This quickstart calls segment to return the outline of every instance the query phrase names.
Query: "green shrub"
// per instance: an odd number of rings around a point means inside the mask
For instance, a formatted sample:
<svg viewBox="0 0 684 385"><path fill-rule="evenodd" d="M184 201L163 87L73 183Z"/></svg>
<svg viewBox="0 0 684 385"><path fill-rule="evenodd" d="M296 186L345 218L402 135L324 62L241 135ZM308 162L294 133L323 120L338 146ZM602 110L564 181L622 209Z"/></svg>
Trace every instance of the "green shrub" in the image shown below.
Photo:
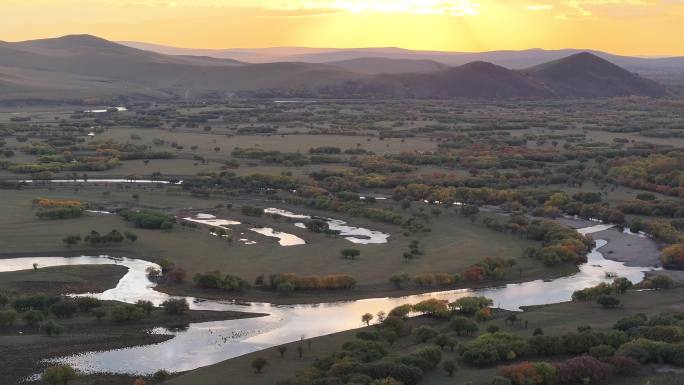
<svg viewBox="0 0 684 385"><path fill-rule="evenodd" d="M148 229L164 229L164 227L172 227L172 224L176 222L174 216L157 211L149 210L140 210L136 211L128 210L121 210L119 213L124 219L133 223L138 227Z"/></svg>
<svg viewBox="0 0 684 385"><path fill-rule="evenodd" d="M606 345L598 345L590 348L589 353L593 357L602 361L606 361L615 354L615 350L612 346Z"/></svg>
<svg viewBox="0 0 684 385"><path fill-rule="evenodd" d="M58 365L60 366L49 367L42 373L41 378L43 382L53 385L67 385L69 382L77 377L77 373L74 369L67 365Z"/></svg>
<svg viewBox="0 0 684 385"><path fill-rule="evenodd" d="M528 351L529 347L528 343L520 336L502 332L491 334L483 334L479 336L473 341L463 344L459 347L459 351L464 361L476 365L491 365L506 360L512 360L524 354Z"/></svg>
<svg viewBox="0 0 684 385"><path fill-rule="evenodd" d="M438 335L438 332L432 328L425 325L423 325L416 328L412 332L418 342L424 343Z"/></svg>
<svg viewBox="0 0 684 385"><path fill-rule="evenodd" d="M183 298L179 299L169 299L165 301L160 306L165 309L165 311L169 314L175 315L179 315L185 313L185 311L189 310L189 306L187 300Z"/></svg>
<svg viewBox="0 0 684 385"><path fill-rule="evenodd" d="M23 318L26 324L31 327L35 327L39 326L42 321L43 323L45 316L44 318L43 312L36 310L31 310L23 315Z"/></svg>
<svg viewBox="0 0 684 385"><path fill-rule="evenodd" d="M41 330L48 336L57 336L62 334L64 330L63 326L57 323L52 320L48 320L41 325Z"/></svg>
<svg viewBox="0 0 684 385"><path fill-rule="evenodd" d="M140 308L134 305L123 304L125 305L117 305L111 309L111 315L112 319L116 322L124 322L136 320L141 319L144 315L144 311Z"/></svg>
<svg viewBox="0 0 684 385"><path fill-rule="evenodd" d="M53 314L58 318L69 318L79 310L74 300L62 300L53 304L49 307L49 311Z"/></svg>
<svg viewBox="0 0 684 385"><path fill-rule="evenodd" d="M602 306L602 307L610 309L615 308L620 306L621 302L620 300L612 296L603 295L598 297L596 302Z"/></svg>
<svg viewBox="0 0 684 385"><path fill-rule="evenodd" d="M6 310L0 311L0 326L12 326L15 321L17 316L17 312L14 310L9 309L11 310Z"/></svg>
<svg viewBox="0 0 684 385"><path fill-rule="evenodd" d="M450 328L458 334L456 335L471 335L478 331L478 327L476 323L470 319L462 316L456 316L451 319Z"/></svg>

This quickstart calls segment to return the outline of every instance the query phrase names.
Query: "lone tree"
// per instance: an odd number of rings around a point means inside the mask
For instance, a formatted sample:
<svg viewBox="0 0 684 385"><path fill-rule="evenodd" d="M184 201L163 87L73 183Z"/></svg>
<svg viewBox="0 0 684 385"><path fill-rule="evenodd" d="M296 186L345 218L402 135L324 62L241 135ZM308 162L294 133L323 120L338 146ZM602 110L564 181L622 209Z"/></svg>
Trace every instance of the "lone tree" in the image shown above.
<svg viewBox="0 0 684 385"><path fill-rule="evenodd" d="M287 347L285 346L279 346L277 349L279 353L281 358L283 358L285 353L286 353L287 349Z"/></svg>
<svg viewBox="0 0 684 385"><path fill-rule="evenodd" d="M615 291L616 294L623 294L633 286L633 283L628 279L623 277L619 277L614 279L613 283L613 287Z"/></svg>
<svg viewBox="0 0 684 385"><path fill-rule="evenodd" d="M450 328L455 331L457 335L461 336L462 335L471 335L478 331L478 327L475 322L465 317L461 316L457 316L451 319Z"/></svg>
<svg viewBox="0 0 684 385"><path fill-rule="evenodd" d="M604 308L616 308L620 306L621 302L620 300L614 297L610 296L601 296L597 299L597 303L601 305Z"/></svg>
<svg viewBox="0 0 684 385"><path fill-rule="evenodd" d="M667 275L661 274L657 274L650 278L649 280L651 287L655 290L663 290L672 288L674 285L672 278Z"/></svg>
<svg viewBox="0 0 684 385"><path fill-rule="evenodd" d="M251 367L255 370L256 373L261 373L262 369L267 365L268 365L268 361L264 358L262 357L258 357L254 359L253 359L251 363Z"/></svg>
<svg viewBox="0 0 684 385"><path fill-rule="evenodd" d="M453 376L453 373L457 370L457 366L454 362L454 361L449 360L443 362L442 367L447 373L449 377Z"/></svg>
<svg viewBox="0 0 684 385"><path fill-rule="evenodd" d="M63 332L64 328L60 325L52 320L49 320L44 323L41 326L42 331L49 337L61 335Z"/></svg>
<svg viewBox="0 0 684 385"><path fill-rule="evenodd" d="M135 242L138 238L139 237L135 234L131 232L127 231L125 231L124 234L125 238L131 242Z"/></svg>
<svg viewBox="0 0 684 385"><path fill-rule="evenodd" d="M169 314L174 315L178 315L182 314L190 308L185 298L181 298L179 299L169 299L163 302L161 305L166 311Z"/></svg>
<svg viewBox="0 0 684 385"><path fill-rule="evenodd" d="M360 255L360 251L357 249L342 249L341 251L341 255L346 259L354 260Z"/></svg>
<svg viewBox="0 0 684 385"><path fill-rule="evenodd" d="M435 337L434 341L435 345L439 346L442 351L446 345L447 346L450 337L449 337L445 334L440 334Z"/></svg>
<svg viewBox="0 0 684 385"><path fill-rule="evenodd" d="M373 319L373 315L370 313L364 313L361 318L362 322L369 326L372 319Z"/></svg>

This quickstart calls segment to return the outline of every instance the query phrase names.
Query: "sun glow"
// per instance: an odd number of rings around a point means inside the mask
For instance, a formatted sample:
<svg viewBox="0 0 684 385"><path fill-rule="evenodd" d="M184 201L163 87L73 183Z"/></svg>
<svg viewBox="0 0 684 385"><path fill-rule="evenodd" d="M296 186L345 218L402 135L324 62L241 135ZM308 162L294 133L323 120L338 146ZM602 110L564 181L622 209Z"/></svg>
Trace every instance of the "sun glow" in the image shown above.
<svg viewBox="0 0 684 385"><path fill-rule="evenodd" d="M341 10L356 13L365 12L388 13L403 13L427 15L450 15L454 16L473 15L478 14L479 3L472 2L468 0L424 0L420 1L402 0L321 0L317 1L308 1L303 4L305 8Z"/></svg>
<svg viewBox="0 0 684 385"><path fill-rule="evenodd" d="M397 46L406 48L463 51L538 48L590 48L625 54L684 54L684 46L674 37L684 35L684 1L664 0L321 0L0 0L0 40L21 40L77 33L87 33L113 40L132 40L179 46L203 48L262 47L283 46L340 47Z"/></svg>

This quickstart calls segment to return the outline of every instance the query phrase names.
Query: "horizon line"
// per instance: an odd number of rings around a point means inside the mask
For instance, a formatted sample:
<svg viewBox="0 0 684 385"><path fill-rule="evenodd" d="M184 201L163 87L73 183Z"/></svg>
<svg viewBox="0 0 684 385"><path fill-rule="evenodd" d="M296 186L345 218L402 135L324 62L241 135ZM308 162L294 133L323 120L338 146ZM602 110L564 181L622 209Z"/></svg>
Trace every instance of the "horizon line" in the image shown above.
<svg viewBox="0 0 684 385"><path fill-rule="evenodd" d="M649 59L677 58L684 57L684 55L679 54L633 54L617 53L596 48L575 48L571 47L559 48L549 48L533 47L521 49L509 49L505 48L477 51L472 51L429 49L423 49L407 48L399 46L352 46L348 47L340 46L336 47L332 46L299 46L295 45L271 46L253 46L231 47L216 48L196 47L179 46L140 40L111 40L97 35L86 33L69 33L71 34L26 39L22 40L0 40L0 42L17 43L39 40L63 38L73 36L88 36L127 46L132 43L152 45L167 48L189 50L221 51L242 50L294 49L344 50L390 49L394 49L415 52L425 52L451 54L470 54L504 52L545 51L570 51L568 50L595 52L619 56Z"/></svg>

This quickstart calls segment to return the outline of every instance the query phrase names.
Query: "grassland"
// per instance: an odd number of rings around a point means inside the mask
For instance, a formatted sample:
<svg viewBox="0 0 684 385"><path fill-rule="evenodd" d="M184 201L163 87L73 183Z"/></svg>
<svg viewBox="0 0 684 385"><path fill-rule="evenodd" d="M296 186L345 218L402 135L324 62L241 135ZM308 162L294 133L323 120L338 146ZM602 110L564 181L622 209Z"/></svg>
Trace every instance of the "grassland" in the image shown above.
<svg viewBox="0 0 684 385"><path fill-rule="evenodd" d="M282 298L277 295L255 292L242 294L240 298L292 302L299 301L312 302L331 296L336 299L355 298L394 294L407 294L413 291L397 291L387 282L390 275L404 273L413 276L424 273L458 273L487 257L513 258L517 261L515 270L510 273L505 281L517 281L564 275L576 270L574 266L564 265L548 269L539 262L522 256L522 249L535 243L492 230L459 215L451 208L430 219L431 232L405 236L401 227L360 218L282 205L277 206L299 212L335 217L346 220L353 226L361 226L391 234L388 244L355 245L340 237L331 237L298 228L284 218L276 220L269 217L255 218L242 215L238 209L215 209L216 204L227 202L223 200L197 198L186 195L170 194L164 189L147 186L111 191L106 196L102 194L109 189L91 186L81 187L77 190L63 185L48 190L32 188L16 191L5 191L0 206L4 214L0 222L0 230L6 237L3 252L9 255L38 253L42 255L109 254L123 256L133 256L145 259L167 258L188 271L189 275L217 270L230 273L252 281L259 275L291 272L303 275L349 274L359 282L357 289L343 293L318 292L308 295ZM203 212L212 212L220 218L232 219L244 223L233 230L237 238L245 237L258 243L250 245L235 241L231 243L210 235L208 229L176 226L170 231L138 229L116 215L88 214L80 218L53 221L37 219L31 201L35 197L79 199L97 205L151 207L171 212L190 207ZM113 229L135 232L140 238L134 243L127 242L117 247L91 248L81 244L70 247L63 246L62 238L71 234L85 235L93 229L103 233ZM306 245L285 247L278 245L277 240L259 235L248 230L252 226L267 226L299 236L307 241ZM413 239L421 243L422 256L407 262L401 257ZM339 250L353 246L361 251L361 256L354 261L341 258ZM174 293L199 294L188 284L163 288ZM247 203L270 207L273 202L250 199L234 199L230 203L243 204ZM216 292L200 292L204 296L221 296ZM377 205L395 205L388 201ZM139 195L135 201L131 197L134 193Z"/></svg>
<svg viewBox="0 0 684 385"><path fill-rule="evenodd" d="M496 191L507 197L523 192L517 199L487 201L482 193L465 202L480 206L497 204L503 211L529 213L551 206L550 191L564 191L570 206L587 203L573 197L577 193L600 192L600 201L586 211L590 214L632 200L644 190L627 187L607 177L611 162L645 158L651 154L683 149L681 100L623 99L595 101L525 101L488 103L433 101L314 101L281 105L270 101L230 100L213 103L176 102L128 105L128 112L90 114L78 112L82 107L0 109L0 181L31 178L37 175L9 171L12 164L49 164L35 148L45 144L56 158L72 151L82 165L111 151L125 153L127 147L174 154L166 159L138 157L104 170L86 172L91 179L132 175L147 178L154 173L187 180L199 173L241 177L256 173L291 177L297 187L323 188L318 198L344 204L346 194L390 196L412 183L415 191L443 188L472 189L473 193ZM492 231L483 224L482 217L473 222L456 212L456 206L419 204L430 195L401 198L414 203L402 210L400 201L384 200L359 206L392 210L413 219L423 217L431 232L422 232L338 211L323 211L273 200L273 190L296 196L292 188L242 186L223 190L210 186L211 194L192 194L181 186L142 184L29 184L21 190L0 189L0 257L105 254L149 259L168 258L189 274L220 270L253 281L257 275L290 272L302 275L349 274L359 282L355 289L336 291L298 291L286 297L273 291L251 289L241 293L197 289L192 283L159 285L162 291L208 298L232 298L279 303L321 302L407 294L466 286L393 288L387 281L392 274L457 273L489 256L517 261L502 280L468 283L469 287L562 276L578 270L568 263L549 267L521 253L525 247L539 244L514 235L512 231ZM90 349L106 349L158 341L140 330L179 321L156 312L150 319L125 326L81 316L64 321L68 333L58 338L46 338L35 331L19 336L4 331L0 336L0 355L13 357L9 367L13 377L38 372L37 359ZM335 351L356 332L351 331L315 339L301 361L295 357L296 345L290 345L283 360L274 348L191 372L174 379L173 384L224 384L226 379L238 378L247 384L272 384L311 364L314 359ZM77 199L96 209L149 208L180 216L200 212L242 222L229 233L257 242L251 245L210 236L208 229L177 226L168 231L139 229L116 215L87 213L76 219L38 220L32 198ZM523 316L530 322L530 329L506 327L501 319L491 321L508 331L528 336L534 327L543 327L547 334L562 333L584 323L608 328L615 319L632 313L681 309L682 289L659 293L631 293L623 298L624 308L607 311L586 303L571 303L528 309ZM0 274L0 290L18 294L100 291L113 286L123 272L115 267L88 266ZM295 227L289 219L242 215L241 206L273 207L345 220L351 225L391 233L388 244L361 245ZM64 246L64 236L114 230L135 232L138 241L108 247ZM475 369L462 364L454 379L437 370L424 377L423 385L472 382L483 385L496 369ZM266 226L302 237L308 244L282 248L276 240L249 231L251 226ZM684 198L662 188L678 179L664 173L655 188L645 185L657 200L684 207ZM651 374L648 367L642 376L619 380L618 385L641 385L650 378L654 385L678 384L676 374ZM287 160L232 156L235 147L279 152ZM77 380L78 384L131 384L128 376L91 376ZM270 364L262 374L254 374L249 365L255 356L265 356ZM340 152L328 157L312 158L310 150L316 147L336 147ZM407 262L402 257L414 240L419 242L422 255ZM347 172L331 182L312 174L323 169ZM392 347L394 353L421 347L408 337ZM633 218L675 220L677 215L626 215L625 225ZM356 261L341 258L340 249L354 247L362 253ZM235 316L192 313L183 322ZM66 177L70 162L64 161L61 169L48 177ZM442 325L420 317L410 322Z"/></svg>
<svg viewBox="0 0 684 385"><path fill-rule="evenodd" d="M43 294L57 295L69 293L75 294L84 293L96 293L104 291L115 286L127 270L125 267L116 265L91 265L89 266L64 266L40 268L36 270L15 272L11 274L0 274L0 292L14 296L24 295Z"/></svg>

